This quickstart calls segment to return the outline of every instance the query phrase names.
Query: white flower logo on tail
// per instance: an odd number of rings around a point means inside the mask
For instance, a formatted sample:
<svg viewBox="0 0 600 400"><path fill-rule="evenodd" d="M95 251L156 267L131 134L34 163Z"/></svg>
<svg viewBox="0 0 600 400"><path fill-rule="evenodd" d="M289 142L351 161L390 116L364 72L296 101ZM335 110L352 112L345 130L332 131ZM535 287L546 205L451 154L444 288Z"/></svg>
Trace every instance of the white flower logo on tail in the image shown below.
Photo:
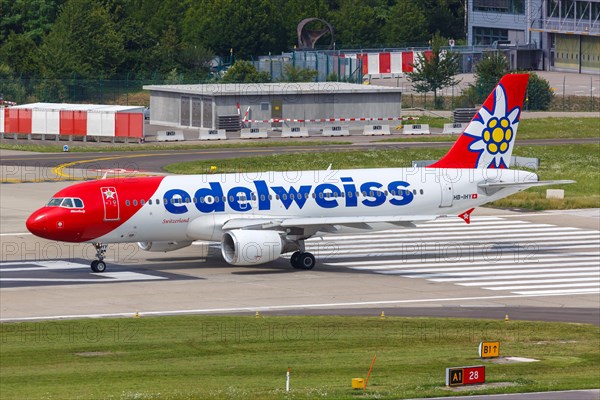
<svg viewBox="0 0 600 400"><path fill-rule="evenodd" d="M476 164L476 168L506 168L509 164L516 131L517 129L521 110L518 106L507 112L507 101L506 93L502 85L498 85L494 91L493 108L491 111L483 105L464 133L474 139L469 146L469 151L478 153L478 159Z"/></svg>

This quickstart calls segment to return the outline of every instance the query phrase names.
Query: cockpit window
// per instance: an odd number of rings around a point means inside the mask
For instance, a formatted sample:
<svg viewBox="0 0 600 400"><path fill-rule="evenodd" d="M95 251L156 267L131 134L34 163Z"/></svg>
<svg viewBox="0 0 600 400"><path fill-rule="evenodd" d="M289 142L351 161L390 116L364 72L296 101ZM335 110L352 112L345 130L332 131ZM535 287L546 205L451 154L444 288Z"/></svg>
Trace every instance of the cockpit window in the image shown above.
<svg viewBox="0 0 600 400"><path fill-rule="evenodd" d="M68 208L83 208L84 206L83 202L81 199L77 198L52 198L47 204L47 206L52 207L56 207L58 206Z"/></svg>
<svg viewBox="0 0 600 400"><path fill-rule="evenodd" d="M60 206L63 200L63 198L53 198L48 202L47 206Z"/></svg>
<svg viewBox="0 0 600 400"><path fill-rule="evenodd" d="M72 208L74 207L72 199L68 198L65 198L61 204L62 207Z"/></svg>

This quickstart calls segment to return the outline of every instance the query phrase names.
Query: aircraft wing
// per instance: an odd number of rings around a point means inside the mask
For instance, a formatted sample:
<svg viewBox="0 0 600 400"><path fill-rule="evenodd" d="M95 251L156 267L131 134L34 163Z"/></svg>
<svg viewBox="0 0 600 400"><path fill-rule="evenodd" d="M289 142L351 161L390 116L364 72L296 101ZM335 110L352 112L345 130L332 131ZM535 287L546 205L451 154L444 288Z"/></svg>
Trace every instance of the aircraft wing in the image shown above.
<svg viewBox="0 0 600 400"><path fill-rule="evenodd" d="M301 228L308 227L319 230L320 227L327 228L338 225L362 229L371 229L369 224L374 223L390 223L402 227L415 227L414 222L420 222L429 221L441 217L438 215L414 215L410 216L374 216L370 217L366 216L328 217L298 217L284 218L254 218L232 219L226 222L222 228L223 230L244 229L254 229Z"/></svg>
<svg viewBox="0 0 600 400"><path fill-rule="evenodd" d="M478 188L489 189L494 189L499 190L508 187L526 187L526 188L538 186L542 186L562 184L567 184L576 183L576 181L570 180L549 180L547 181L540 181L518 182L486 182L478 184Z"/></svg>

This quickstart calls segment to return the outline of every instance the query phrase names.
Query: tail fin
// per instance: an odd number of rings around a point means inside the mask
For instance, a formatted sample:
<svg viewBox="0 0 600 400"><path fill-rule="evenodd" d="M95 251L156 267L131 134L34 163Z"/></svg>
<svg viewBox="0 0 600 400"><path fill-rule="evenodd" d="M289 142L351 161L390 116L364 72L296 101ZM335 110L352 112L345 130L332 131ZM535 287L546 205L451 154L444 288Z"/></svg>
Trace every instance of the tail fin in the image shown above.
<svg viewBox="0 0 600 400"><path fill-rule="evenodd" d="M528 74L510 74L503 77L453 146L445 156L430 167L434 168L508 168L509 166L529 76Z"/></svg>

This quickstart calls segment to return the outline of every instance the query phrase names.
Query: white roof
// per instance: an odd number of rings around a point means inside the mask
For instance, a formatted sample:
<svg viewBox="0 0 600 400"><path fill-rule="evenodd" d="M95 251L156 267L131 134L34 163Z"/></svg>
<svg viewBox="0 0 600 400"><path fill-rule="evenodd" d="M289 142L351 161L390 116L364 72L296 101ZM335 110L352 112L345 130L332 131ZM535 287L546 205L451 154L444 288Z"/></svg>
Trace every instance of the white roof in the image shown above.
<svg viewBox="0 0 600 400"><path fill-rule="evenodd" d="M53 103L40 103L22 104L11 108L23 109L40 110L65 111L76 111L99 112L143 112L144 108L143 106L128 106L110 105L88 104Z"/></svg>
<svg viewBox="0 0 600 400"><path fill-rule="evenodd" d="M186 85L144 85L142 89L153 91L170 92L210 96L247 95L276 95L313 94L354 93L402 93L402 88L372 85L356 84L341 82L296 82L294 83L265 83L247 84L237 83L225 84L221 83Z"/></svg>

